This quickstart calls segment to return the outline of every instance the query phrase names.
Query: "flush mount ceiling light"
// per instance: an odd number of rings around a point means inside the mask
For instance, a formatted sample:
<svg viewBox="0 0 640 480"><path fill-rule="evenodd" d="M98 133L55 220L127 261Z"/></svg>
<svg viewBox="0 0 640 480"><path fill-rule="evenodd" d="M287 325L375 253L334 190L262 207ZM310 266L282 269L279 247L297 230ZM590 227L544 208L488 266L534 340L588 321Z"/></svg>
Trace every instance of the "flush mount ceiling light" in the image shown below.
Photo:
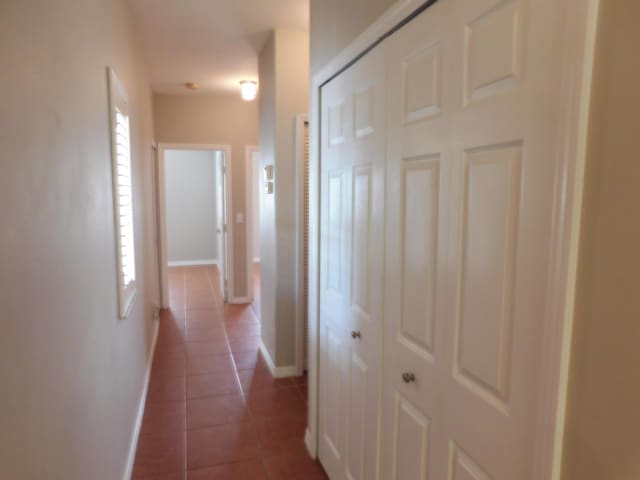
<svg viewBox="0 0 640 480"><path fill-rule="evenodd" d="M243 100L247 101L251 101L255 99L257 95L257 82L253 81L240 81L241 89L241 96Z"/></svg>
<svg viewBox="0 0 640 480"><path fill-rule="evenodd" d="M184 84L187 89L192 90L198 90L199 88L199 84L194 82L188 82Z"/></svg>

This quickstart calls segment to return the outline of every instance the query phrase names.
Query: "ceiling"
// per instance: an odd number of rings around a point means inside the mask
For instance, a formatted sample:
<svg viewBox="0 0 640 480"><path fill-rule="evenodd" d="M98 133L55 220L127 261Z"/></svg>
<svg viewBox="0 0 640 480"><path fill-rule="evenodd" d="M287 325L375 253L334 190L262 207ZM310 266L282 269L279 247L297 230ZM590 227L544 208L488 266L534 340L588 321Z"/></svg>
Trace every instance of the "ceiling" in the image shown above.
<svg viewBox="0 0 640 480"><path fill-rule="evenodd" d="M309 19L309 0L129 0L142 35L151 77L151 85L154 92L174 94L194 94L183 86L187 82L197 82L201 87L196 93L217 93L239 91L239 80L258 80L258 66L257 57L268 38L270 31L276 28L307 30Z"/></svg>

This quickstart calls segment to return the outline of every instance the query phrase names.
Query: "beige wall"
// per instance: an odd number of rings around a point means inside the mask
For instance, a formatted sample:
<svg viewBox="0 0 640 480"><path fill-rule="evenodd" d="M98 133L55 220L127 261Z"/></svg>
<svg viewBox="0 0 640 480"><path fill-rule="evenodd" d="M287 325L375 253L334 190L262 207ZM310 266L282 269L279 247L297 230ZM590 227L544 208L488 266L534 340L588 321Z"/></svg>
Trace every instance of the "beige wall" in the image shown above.
<svg viewBox="0 0 640 480"><path fill-rule="evenodd" d="M265 281L261 281L261 303L262 341L273 358L276 348L276 327L275 322L277 283L266 279L278 279L276 251L276 207L274 195L263 194L261 208L261 227L260 231L261 243L261 276ZM259 99L260 111L260 162L262 166L274 164L276 156L276 117L275 38L272 34L259 56L259 71L260 93Z"/></svg>
<svg viewBox="0 0 640 480"><path fill-rule="evenodd" d="M0 479L114 480L122 478L143 385L152 335L151 276L151 251L143 246L152 244L150 207L150 176L152 132L151 98L138 39L124 0L61 1L3 0L0 4L0 159L2 170L0 177L0 306ZM128 319L118 320L115 244L106 66L112 66L128 91L131 107L133 179L138 292Z"/></svg>
<svg viewBox="0 0 640 480"><path fill-rule="evenodd" d="M338 53L347 46L372 23L376 20L389 8L394 4L396 0L310 0L310 40L311 62L311 73L315 74Z"/></svg>
<svg viewBox="0 0 640 480"><path fill-rule="evenodd" d="M260 94L260 144L262 165L274 164L275 170L275 194L263 196L261 224L262 247L261 251L262 285L262 307L263 341L277 367L292 366L295 362L295 310L296 288L295 282L296 220L296 169L294 124L296 115L307 113L309 100L309 36L307 32L276 30L259 56Z"/></svg>
<svg viewBox="0 0 640 480"><path fill-rule="evenodd" d="M571 369L563 480L636 480L640 478L640 378L637 371L640 361L640 160L638 156L640 97L638 87L640 83L640 3L629 0L602 0L596 55L594 85L588 150L587 175L579 268L578 292Z"/></svg>
<svg viewBox="0 0 640 480"><path fill-rule="evenodd" d="M245 192L245 146L259 144L258 124L258 101L248 102L241 100L239 90L237 94L208 96L202 95L154 95L154 116L156 140L161 143L212 144L231 145L232 185L232 200L233 222L237 213L244 213L246 219ZM247 296L247 260L246 256L247 226L246 222L242 224L234 223L234 292L237 297Z"/></svg>

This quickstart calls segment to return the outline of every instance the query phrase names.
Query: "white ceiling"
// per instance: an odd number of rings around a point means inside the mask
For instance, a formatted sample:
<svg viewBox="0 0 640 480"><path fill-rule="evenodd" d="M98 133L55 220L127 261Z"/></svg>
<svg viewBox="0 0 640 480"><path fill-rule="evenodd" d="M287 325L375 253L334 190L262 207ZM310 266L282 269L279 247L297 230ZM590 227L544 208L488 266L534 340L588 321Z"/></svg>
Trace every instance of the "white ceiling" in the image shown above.
<svg viewBox="0 0 640 480"><path fill-rule="evenodd" d="M201 84L198 93L239 92L239 80L258 80L257 56L267 39L270 31L275 28L307 30L309 19L309 0L130 0L135 17L142 34L147 61L149 65L153 92L161 93L184 94L192 93L183 86L186 81Z"/></svg>

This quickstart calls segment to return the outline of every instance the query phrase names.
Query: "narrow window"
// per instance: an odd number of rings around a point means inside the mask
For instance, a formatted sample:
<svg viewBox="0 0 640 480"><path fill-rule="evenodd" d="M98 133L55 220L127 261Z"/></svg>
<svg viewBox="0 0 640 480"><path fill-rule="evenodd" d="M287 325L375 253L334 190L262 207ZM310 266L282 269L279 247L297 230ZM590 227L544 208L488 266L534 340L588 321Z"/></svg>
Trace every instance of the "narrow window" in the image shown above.
<svg viewBox="0 0 640 480"><path fill-rule="evenodd" d="M123 86L113 70L109 68L110 129L111 133L111 146L115 224L119 312L120 318L127 318L135 295L135 255L132 186L129 109L128 98Z"/></svg>

